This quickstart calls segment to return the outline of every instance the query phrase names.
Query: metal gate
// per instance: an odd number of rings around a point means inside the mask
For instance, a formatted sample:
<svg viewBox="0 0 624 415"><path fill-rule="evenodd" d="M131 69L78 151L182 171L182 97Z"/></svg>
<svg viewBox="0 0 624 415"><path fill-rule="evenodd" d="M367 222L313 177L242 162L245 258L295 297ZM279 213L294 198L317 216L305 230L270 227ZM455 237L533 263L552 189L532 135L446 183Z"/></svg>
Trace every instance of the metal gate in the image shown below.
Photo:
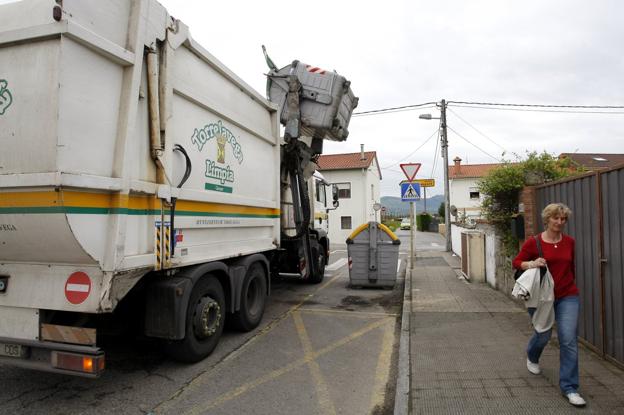
<svg viewBox="0 0 624 415"><path fill-rule="evenodd" d="M539 186L536 189L536 216L550 203L561 202L569 206L573 212L567 225L567 231L576 241L576 277L581 297L581 312L579 326L579 336L606 358L614 360L624 366L624 170L624 166L605 171L589 173L585 175ZM539 216L534 223L541 223Z"/></svg>

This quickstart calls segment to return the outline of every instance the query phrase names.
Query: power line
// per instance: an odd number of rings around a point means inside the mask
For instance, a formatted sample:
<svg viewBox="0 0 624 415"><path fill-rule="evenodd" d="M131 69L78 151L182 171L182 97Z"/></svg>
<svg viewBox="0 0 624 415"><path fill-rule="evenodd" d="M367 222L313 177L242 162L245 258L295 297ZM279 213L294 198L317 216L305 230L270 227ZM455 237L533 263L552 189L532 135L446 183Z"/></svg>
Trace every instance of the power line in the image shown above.
<svg viewBox="0 0 624 415"><path fill-rule="evenodd" d="M458 136L479 150L490 157L497 161L501 162L501 160L493 156L478 146L467 139L452 128L447 124L447 128L452 131Z"/></svg>
<svg viewBox="0 0 624 415"><path fill-rule="evenodd" d="M422 109L434 108L437 106L433 105L428 105L430 106L426 106L413 108L398 109L394 110L395 109L380 110L376 112L372 113L355 113L354 112L353 117L360 117L376 115L392 114L397 113L404 112L413 111L417 109Z"/></svg>
<svg viewBox="0 0 624 415"><path fill-rule="evenodd" d="M507 150L496 142L483 133L471 124L450 108L448 108L450 112L451 112L458 118L481 135L500 148L504 151L507 152Z"/></svg>
<svg viewBox="0 0 624 415"><path fill-rule="evenodd" d="M387 168L382 168L380 169L385 170L397 173L403 174L403 172L392 168L390 167L385 167Z"/></svg>
<svg viewBox="0 0 624 415"><path fill-rule="evenodd" d="M619 115L624 114L624 112L618 111L576 111L572 110L542 109L520 108L507 108L491 106L487 106L469 105L462 104L460 105L452 105L458 108L467 108L482 109L491 110L508 111L527 112L550 113L556 113L579 114L606 114Z"/></svg>
<svg viewBox="0 0 624 415"><path fill-rule="evenodd" d="M434 152L433 161L433 165L431 175L430 177L432 178L436 177L434 175L437 167L438 159L437 155L440 143L440 139L436 140L436 146ZM439 131L441 130L438 130L438 139L439 137Z"/></svg>
<svg viewBox="0 0 624 415"><path fill-rule="evenodd" d="M448 101L449 104L464 104L486 106L502 106L525 107L552 108L557 108L598 109L624 109L624 106L616 106L594 105L564 105L542 104L525 104L503 103L482 102L464 101Z"/></svg>
<svg viewBox="0 0 624 415"><path fill-rule="evenodd" d="M435 107L436 102L428 102L426 103L416 104L397 107L392 107L373 110L354 113L351 115L354 117L360 116L377 115L385 113L390 113L394 112L407 111L431 107Z"/></svg>
<svg viewBox="0 0 624 415"><path fill-rule="evenodd" d="M482 109L536 112L550 112L561 113L584 114L624 114L622 111L587 111L590 110L607 110L624 109L624 106L614 105L565 105L543 104L530 104L502 103L471 101L447 101L448 105L459 107ZM397 112L410 111L417 109L432 108L439 104L438 102L427 102L423 103L394 107L390 107L360 112L353 113L352 117L378 115Z"/></svg>
<svg viewBox="0 0 624 415"><path fill-rule="evenodd" d="M439 130L437 128L433 133L412 152L406 156L404 158L393 163L381 168L382 170L386 170L397 165L399 163L403 161L404 161L410 157L426 144L433 136L437 134Z"/></svg>

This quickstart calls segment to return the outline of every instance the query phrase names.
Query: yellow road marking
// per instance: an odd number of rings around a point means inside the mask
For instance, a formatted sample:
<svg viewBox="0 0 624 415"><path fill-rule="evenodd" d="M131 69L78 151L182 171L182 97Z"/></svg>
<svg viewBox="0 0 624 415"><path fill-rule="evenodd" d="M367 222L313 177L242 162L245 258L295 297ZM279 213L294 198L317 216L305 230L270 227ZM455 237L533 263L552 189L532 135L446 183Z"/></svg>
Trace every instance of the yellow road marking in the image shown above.
<svg viewBox="0 0 624 415"><path fill-rule="evenodd" d="M392 324L387 325L385 328L380 352L375 373L375 381L371 397L370 405L371 411L378 406L380 407L383 405L385 397L385 391L389 376L391 361L392 351L394 340L395 320L393 320Z"/></svg>
<svg viewBox="0 0 624 415"><path fill-rule="evenodd" d="M345 310L322 309L320 308L301 308L298 310L299 312L312 313L341 314L347 316L351 316L360 318L381 317L396 317L399 315L394 313L370 312L351 311Z"/></svg>
<svg viewBox="0 0 624 415"><path fill-rule="evenodd" d="M336 411L332 402L326 382L322 375L320 367L317 361L311 358L313 351L312 345L309 337L304 325L303 320L299 311L293 312L293 317L298 334L304 350L304 357L308 362L308 366L313 377L321 409L324 414L336 414Z"/></svg>
<svg viewBox="0 0 624 415"><path fill-rule="evenodd" d="M274 329L274 328L300 308L303 304L315 295L335 282L338 278L334 277L321 286L314 292L307 295L297 304L292 307L280 317L272 322L262 329L259 332L236 351L226 357L223 361L224 362L234 359L240 355L245 350L251 345Z"/></svg>
<svg viewBox="0 0 624 415"><path fill-rule="evenodd" d="M290 308L290 309L277 319L273 321L261 330L238 349L227 356L222 360L221 364L234 359L243 353L249 347L271 331L298 309L307 301L315 295L335 282L338 278L334 277L321 286L314 292L305 296L302 301ZM200 374L191 381L185 388L177 390L171 397L157 406L153 411L159 411L161 407L166 407L167 403L175 401L178 396L182 395L185 391L197 388L203 384L204 380L209 378L209 374L216 370L216 367Z"/></svg>
<svg viewBox="0 0 624 415"><path fill-rule="evenodd" d="M390 321L394 322L394 319L389 318L380 320L370 324L342 339L321 349L291 363L281 368L270 372L265 375L244 384L203 404L197 404L183 414L202 414L213 408L217 407L267 382L280 377L285 374L306 364L310 361L326 354L344 345L349 343L375 329L386 324Z"/></svg>

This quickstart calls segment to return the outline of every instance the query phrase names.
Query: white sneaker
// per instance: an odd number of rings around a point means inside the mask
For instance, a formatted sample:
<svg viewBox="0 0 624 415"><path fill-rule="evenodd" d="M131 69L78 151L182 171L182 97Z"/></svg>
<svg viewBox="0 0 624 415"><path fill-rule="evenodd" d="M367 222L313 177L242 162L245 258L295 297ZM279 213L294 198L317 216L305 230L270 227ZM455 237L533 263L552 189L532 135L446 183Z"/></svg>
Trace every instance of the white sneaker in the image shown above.
<svg viewBox="0 0 624 415"><path fill-rule="evenodd" d="M577 407L581 407L586 405L586 401L581 397L579 393L573 392L571 392L566 394L566 396L570 404Z"/></svg>
<svg viewBox="0 0 624 415"><path fill-rule="evenodd" d="M541 370L539 364L535 363L532 363L527 357L527 368L529 372L535 375L539 375L541 372Z"/></svg>

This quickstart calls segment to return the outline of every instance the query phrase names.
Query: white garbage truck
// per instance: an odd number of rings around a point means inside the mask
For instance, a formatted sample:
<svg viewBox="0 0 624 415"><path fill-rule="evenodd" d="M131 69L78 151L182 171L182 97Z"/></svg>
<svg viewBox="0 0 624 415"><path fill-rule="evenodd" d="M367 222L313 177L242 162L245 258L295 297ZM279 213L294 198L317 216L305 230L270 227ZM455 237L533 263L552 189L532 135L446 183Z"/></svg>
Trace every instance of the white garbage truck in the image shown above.
<svg viewBox="0 0 624 415"><path fill-rule="evenodd" d="M243 332L257 327L263 315L272 276L283 275L320 283L328 257L327 211L333 200L325 194L327 184L315 170L315 160L322 151L323 140L345 141L351 115L358 101L343 76L295 61L279 70L268 57L268 99L256 92L190 37L189 29L155 0L21 0L0 5L0 364L97 378L105 368L105 354L100 342L102 327L125 327L134 319L141 334L158 339L171 357L191 363L205 358L216 347L226 319Z"/></svg>

